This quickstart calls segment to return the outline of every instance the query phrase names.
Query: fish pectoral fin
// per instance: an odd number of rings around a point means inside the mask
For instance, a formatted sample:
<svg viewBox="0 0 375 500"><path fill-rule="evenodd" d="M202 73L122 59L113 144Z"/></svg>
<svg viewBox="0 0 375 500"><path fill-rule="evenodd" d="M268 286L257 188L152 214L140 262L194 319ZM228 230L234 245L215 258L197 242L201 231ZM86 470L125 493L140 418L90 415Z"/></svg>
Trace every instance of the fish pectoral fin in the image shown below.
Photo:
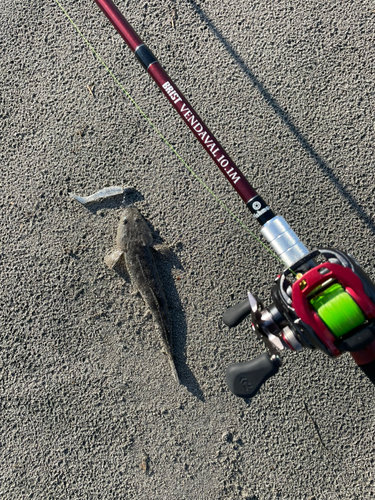
<svg viewBox="0 0 375 500"><path fill-rule="evenodd" d="M118 266L121 265L125 267L124 253L121 249L117 249L105 256L104 261L107 266L111 269L113 269Z"/></svg>
<svg viewBox="0 0 375 500"><path fill-rule="evenodd" d="M151 250L159 256L167 258L168 257L170 257L173 252L172 252L171 248L164 243L154 243L151 248Z"/></svg>

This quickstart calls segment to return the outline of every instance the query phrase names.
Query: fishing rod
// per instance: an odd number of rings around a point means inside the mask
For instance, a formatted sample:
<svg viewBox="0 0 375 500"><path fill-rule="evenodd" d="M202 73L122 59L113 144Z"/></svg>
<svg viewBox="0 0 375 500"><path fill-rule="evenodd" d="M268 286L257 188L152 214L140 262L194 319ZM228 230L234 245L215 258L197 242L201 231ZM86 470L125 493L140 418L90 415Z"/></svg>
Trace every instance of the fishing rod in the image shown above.
<svg viewBox="0 0 375 500"><path fill-rule="evenodd" d="M251 315L252 329L269 350L252 360L233 364L228 367L226 376L229 389L236 395L242 397L253 397L266 380L277 373L281 364L281 350L299 351L304 348L320 350L330 357L335 357L349 351L354 360L375 385L375 285L352 256L336 249L331 248L308 250L282 216L276 215L251 185L154 56L111 0L94 0L98 5L212 159L242 199L261 228L260 232L286 267L277 277L271 291L272 304L267 307L252 293L242 302L228 309L223 316L224 323L232 328Z"/></svg>

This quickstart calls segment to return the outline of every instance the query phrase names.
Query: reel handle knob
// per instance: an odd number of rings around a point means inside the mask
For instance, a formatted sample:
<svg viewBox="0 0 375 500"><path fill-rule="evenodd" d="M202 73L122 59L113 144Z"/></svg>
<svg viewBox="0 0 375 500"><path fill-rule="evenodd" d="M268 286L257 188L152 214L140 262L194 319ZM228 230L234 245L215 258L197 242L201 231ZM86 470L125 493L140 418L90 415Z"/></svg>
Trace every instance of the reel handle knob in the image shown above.
<svg viewBox="0 0 375 500"><path fill-rule="evenodd" d="M281 362L279 357L274 355L271 358L268 353L263 353L252 360L240 363L236 363L229 366L227 369L226 377L228 386L232 393L237 396L245 398L253 397L258 391L263 383L278 372Z"/></svg>
<svg viewBox="0 0 375 500"><path fill-rule="evenodd" d="M251 314L251 308L250 303L248 298L239 303L227 309L224 313L222 318L225 324L229 327L235 327L244 320L247 316Z"/></svg>

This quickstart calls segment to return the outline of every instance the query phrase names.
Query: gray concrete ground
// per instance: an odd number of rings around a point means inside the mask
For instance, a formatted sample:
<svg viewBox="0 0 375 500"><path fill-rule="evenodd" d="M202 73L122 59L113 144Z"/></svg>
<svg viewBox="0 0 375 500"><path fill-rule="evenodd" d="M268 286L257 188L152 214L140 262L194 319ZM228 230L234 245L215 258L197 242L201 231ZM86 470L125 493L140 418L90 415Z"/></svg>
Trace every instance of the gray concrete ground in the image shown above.
<svg viewBox="0 0 375 500"><path fill-rule="evenodd" d="M2 0L0 9L1 173L1 407L0 490L2 499L32 499L272 500L367 500L375 497L374 468L375 419L374 388L346 354L334 361L317 352L284 355L285 365L251 402L235 398L225 386L225 369L231 362L249 359L265 350L252 334L248 321L229 332L220 319L226 307L245 297L248 288L268 301L270 286L281 266L197 182L108 75L53 0ZM307 246L335 246L353 253L373 279L375 227L374 186L374 3L361 0L266 1L118 0L117 4L245 174L276 212L284 216ZM111 250L121 209L119 199L85 208L67 196L69 191L86 195L111 184L133 186L139 191L133 200L162 240L173 248L172 255L158 262L169 303L181 387L176 386L141 297L132 296L130 283L106 268L102 259ZM92 0L61 0L62 5L122 84L189 165L250 228L259 232L241 201L181 121Z"/></svg>

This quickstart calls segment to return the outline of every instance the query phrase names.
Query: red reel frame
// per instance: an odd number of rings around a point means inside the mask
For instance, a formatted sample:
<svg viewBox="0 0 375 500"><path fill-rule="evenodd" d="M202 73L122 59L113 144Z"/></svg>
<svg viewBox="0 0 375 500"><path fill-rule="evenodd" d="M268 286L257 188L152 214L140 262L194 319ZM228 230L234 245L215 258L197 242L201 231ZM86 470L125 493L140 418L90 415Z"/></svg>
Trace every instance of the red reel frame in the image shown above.
<svg viewBox="0 0 375 500"><path fill-rule="evenodd" d="M347 293L350 295L360 308L368 320L375 319L375 305L365 293L361 279L349 268L329 262L325 262L308 271L292 285L292 306L299 318L313 329L319 339L327 348L332 356L337 357L342 353L337 347L335 343L337 340L312 307L309 302L308 298L315 289L323 284L328 280L332 280L341 284Z"/></svg>

